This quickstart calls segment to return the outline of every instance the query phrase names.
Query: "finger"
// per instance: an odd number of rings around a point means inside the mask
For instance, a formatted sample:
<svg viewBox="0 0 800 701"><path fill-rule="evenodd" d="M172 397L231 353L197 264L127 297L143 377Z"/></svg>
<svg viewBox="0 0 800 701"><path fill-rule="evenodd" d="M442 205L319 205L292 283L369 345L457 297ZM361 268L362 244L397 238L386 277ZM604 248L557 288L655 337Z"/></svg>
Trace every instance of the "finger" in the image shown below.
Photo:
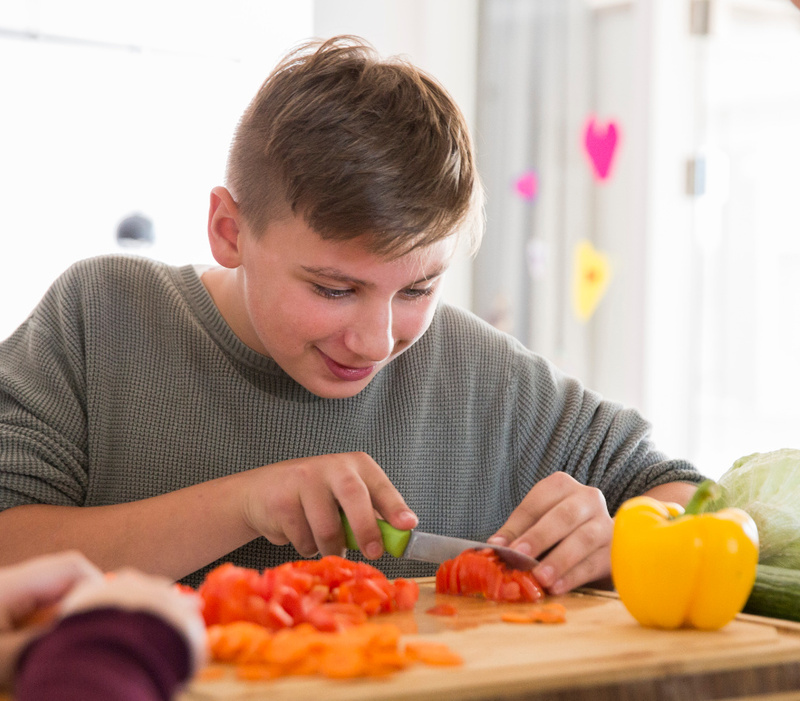
<svg viewBox="0 0 800 701"><path fill-rule="evenodd" d="M561 471L550 475L535 484L521 502L512 512L503 526L490 538L489 542L500 545L511 545L572 492L582 485Z"/></svg>
<svg viewBox="0 0 800 701"><path fill-rule="evenodd" d="M591 582L602 580L607 580L610 574L610 546L596 551L559 576L547 590L553 595L560 595Z"/></svg>
<svg viewBox="0 0 800 701"><path fill-rule="evenodd" d="M302 521L298 520L291 523L287 524L286 529L288 540L302 557L307 558L314 557L319 551L314 538L313 533L305 520Z"/></svg>
<svg viewBox="0 0 800 701"><path fill-rule="evenodd" d="M416 515L410 508L403 497L382 469L372 460L375 469L369 471L363 476L373 505L382 518L395 528L402 530L409 530L415 528L418 524L418 519Z"/></svg>
<svg viewBox="0 0 800 701"><path fill-rule="evenodd" d="M515 541L511 543L511 547L516 547L526 542L533 555L537 556L553 547L564 539L573 534L585 524L595 518L599 518L610 521L605 504L605 499L599 491L591 488L584 488L579 492L573 493L550 509L535 525Z"/></svg>
<svg viewBox="0 0 800 701"><path fill-rule="evenodd" d="M543 586L552 587L566 573L571 570L596 552L610 548L611 537L613 530L613 522L610 518L600 515L585 522L574 529L554 547L534 570L534 574Z"/></svg>
<svg viewBox="0 0 800 701"><path fill-rule="evenodd" d="M59 553L46 555L32 559L16 566L9 567L0 572L0 606L5 620L0 621L0 627L6 628L18 625L39 609L48 607L61 599L76 583L86 580L102 578L102 572L77 551L66 551Z"/></svg>
<svg viewBox="0 0 800 701"><path fill-rule="evenodd" d="M344 556L346 549L339 508L338 504L329 490L327 488L320 490L313 490L302 495L301 501L317 550L323 555L335 555Z"/></svg>
<svg viewBox="0 0 800 701"><path fill-rule="evenodd" d="M367 558L376 559L384 553L384 546L375 511L380 511L379 505L375 503L374 485L381 482L381 475L388 483L388 480L374 461L365 454L355 454L353 457L355 461L352 472L340 472L333 487L335 499L345 514L360 550ZM340 531L343 536L343 529L339 523Z"/></svg>
<svg viewBox="0 0 800 701"><path fill-rule="evenodd" d="M278 530L281 535L275 535L267 536L270 541L279 545L283 535L303 557L311 557L316 554L318 550L311 527L308 522L300 497L294 494L288 501L281 501L275 504L276 513L273 520L279 525Z"/></svg>

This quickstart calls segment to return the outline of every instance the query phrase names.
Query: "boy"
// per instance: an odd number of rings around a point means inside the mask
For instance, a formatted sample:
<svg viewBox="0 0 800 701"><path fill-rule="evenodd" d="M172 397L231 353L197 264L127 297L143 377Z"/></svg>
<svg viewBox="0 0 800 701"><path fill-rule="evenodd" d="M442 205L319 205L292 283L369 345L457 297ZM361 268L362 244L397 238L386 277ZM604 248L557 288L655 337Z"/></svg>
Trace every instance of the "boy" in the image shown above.
<svg viewBox="0 0 800 701"><path fill-rule="evenodd" d="M687 463L666 460L647 440L648 426L636 413L604 401L514 341L464 312L439 303L443 275L460 245L474 250L481 233L481 191L465 120L449 96L430 78L406 63L381 60L356 38L342 37L292 52L271 74L241 119L229 157L226 186L212 190L207 233L218 267L202 272L129 257L98 258L75 265L57 281L28 320L0 348L0 508L0 564L67 547L80 550L105 570L127 565L197 584L207 569L225 559L258 569L317 553L342 553L344 541L338 510L343 509L367 558L382 556L375 513L395 526L509 544L537 557L549 550L533 573L553 593L608 576L611 515L624 499L641 493L685 503L701 476ZM391 577L431 575L436 567L384 558L377 564Z"/></svg>

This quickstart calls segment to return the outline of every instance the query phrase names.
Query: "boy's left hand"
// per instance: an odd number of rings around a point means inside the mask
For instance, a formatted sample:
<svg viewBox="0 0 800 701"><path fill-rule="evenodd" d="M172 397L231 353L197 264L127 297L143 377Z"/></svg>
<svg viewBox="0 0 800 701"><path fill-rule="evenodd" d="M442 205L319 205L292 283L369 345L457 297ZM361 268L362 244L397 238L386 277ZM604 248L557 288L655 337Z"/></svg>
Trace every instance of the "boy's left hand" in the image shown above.
<svg viewBox="0 0 800 701"><path fill-rule="evenodd" d="M511 547L542 560L532 573L551 594L561 594L586 583L606 578L610 575L610 548L614 522L609 514L604 496L599 489L581 484L564 472L556 472L535 484L499 531L488 540L492 543Z"/></svg>

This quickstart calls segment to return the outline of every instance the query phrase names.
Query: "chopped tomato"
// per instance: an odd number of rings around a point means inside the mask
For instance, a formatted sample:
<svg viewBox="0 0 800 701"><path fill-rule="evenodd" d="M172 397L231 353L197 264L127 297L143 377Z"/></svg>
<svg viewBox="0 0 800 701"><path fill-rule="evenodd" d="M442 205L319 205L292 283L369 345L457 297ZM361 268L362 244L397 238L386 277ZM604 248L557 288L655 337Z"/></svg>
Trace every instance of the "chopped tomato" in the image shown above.
<svg viewBox="0 0 800 701"><path fill-rule="evenodd" d="M343 583L336 589L336 599L341 602L357 604L369 615L374 615L381 612L387 612L392 609L391 592L392 584L386 579L384 587L384 582L377 582L372 579L354 579Z"/></svg>
<svg viewBox="0 0 800 701"><path fill-rule="evenodd" d="M451 560L442 563L436 575L436 593L472 596L481 596L492 601L515 602L519 601L534 602L544 597L544 591L532 573L508 568L492 548L466 550Z"/></svg>
<svg viewBox="0 0 800 701"><path fill-rule="evenodd" d="M426 613L430 615L447 616L455 616L458 612L457 608L451 604L441 603L443 604L438 604L431 607L426 610Z"/></svg>
<svg viewBox="0 0 800 701"><path fill-rule="evenodd" d="M320 630L334 631L364 622L368 616L390 611L413 609L419 595L417 582L401 579L391 582L377 569L366 563L352 562L338 556L328 556L315 560L291 562L261 572L225 564L209 572L198 590L203 602L203 613L207 626L243 621L253 622L274 631L308 622Z"/></svg>
<svg viewBox="0 0 800 701"><path fill-rule="evenodd" d="M353 603L329 602L331 603L322 603L307 612L304 621L310 624L318 630L328 632L342 630L351 626L366 622L369 614L361 607Z"/></svg>
<svg viewBox="0 0 800 701"><path fill-rule="evenodd" d="M417 581L399 578L394 581L394 599L398 610L405 611L413 610L414 607L419 597L419 586Z"/></svg>

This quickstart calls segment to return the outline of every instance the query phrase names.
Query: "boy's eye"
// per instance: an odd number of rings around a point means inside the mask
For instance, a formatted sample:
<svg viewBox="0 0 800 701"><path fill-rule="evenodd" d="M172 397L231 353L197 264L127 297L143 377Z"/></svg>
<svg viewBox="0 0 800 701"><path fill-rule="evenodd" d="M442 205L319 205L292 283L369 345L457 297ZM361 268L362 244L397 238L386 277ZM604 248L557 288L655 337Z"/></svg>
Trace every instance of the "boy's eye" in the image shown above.
<svg viewBox="0 0 800 701"><path fill-rule="evenodd" d="M331 288L314 282L313 289L315 293L327 299L339 299L347 297L354 293L353 288ZM432 285L424 288L404 288L400 293L403 297L409 300L415 300L430 296L434 293L436 286Z"/></svg>
<svg viewBox="0 0 800 701"><path fill-rule="evenodd" d="M432 295L435 289L433 285L423 288L408 288L403 291L403 295L410 299L416 299L426 297Z"/></svg>
<svg viewBox="0 0 800 701"><path fill-rule="evenodd" d="M314 291L321 296L330 299L336 299L348 296L353 291L350 289L339 289L326 287L315 283L313 286Z"/></svg>

